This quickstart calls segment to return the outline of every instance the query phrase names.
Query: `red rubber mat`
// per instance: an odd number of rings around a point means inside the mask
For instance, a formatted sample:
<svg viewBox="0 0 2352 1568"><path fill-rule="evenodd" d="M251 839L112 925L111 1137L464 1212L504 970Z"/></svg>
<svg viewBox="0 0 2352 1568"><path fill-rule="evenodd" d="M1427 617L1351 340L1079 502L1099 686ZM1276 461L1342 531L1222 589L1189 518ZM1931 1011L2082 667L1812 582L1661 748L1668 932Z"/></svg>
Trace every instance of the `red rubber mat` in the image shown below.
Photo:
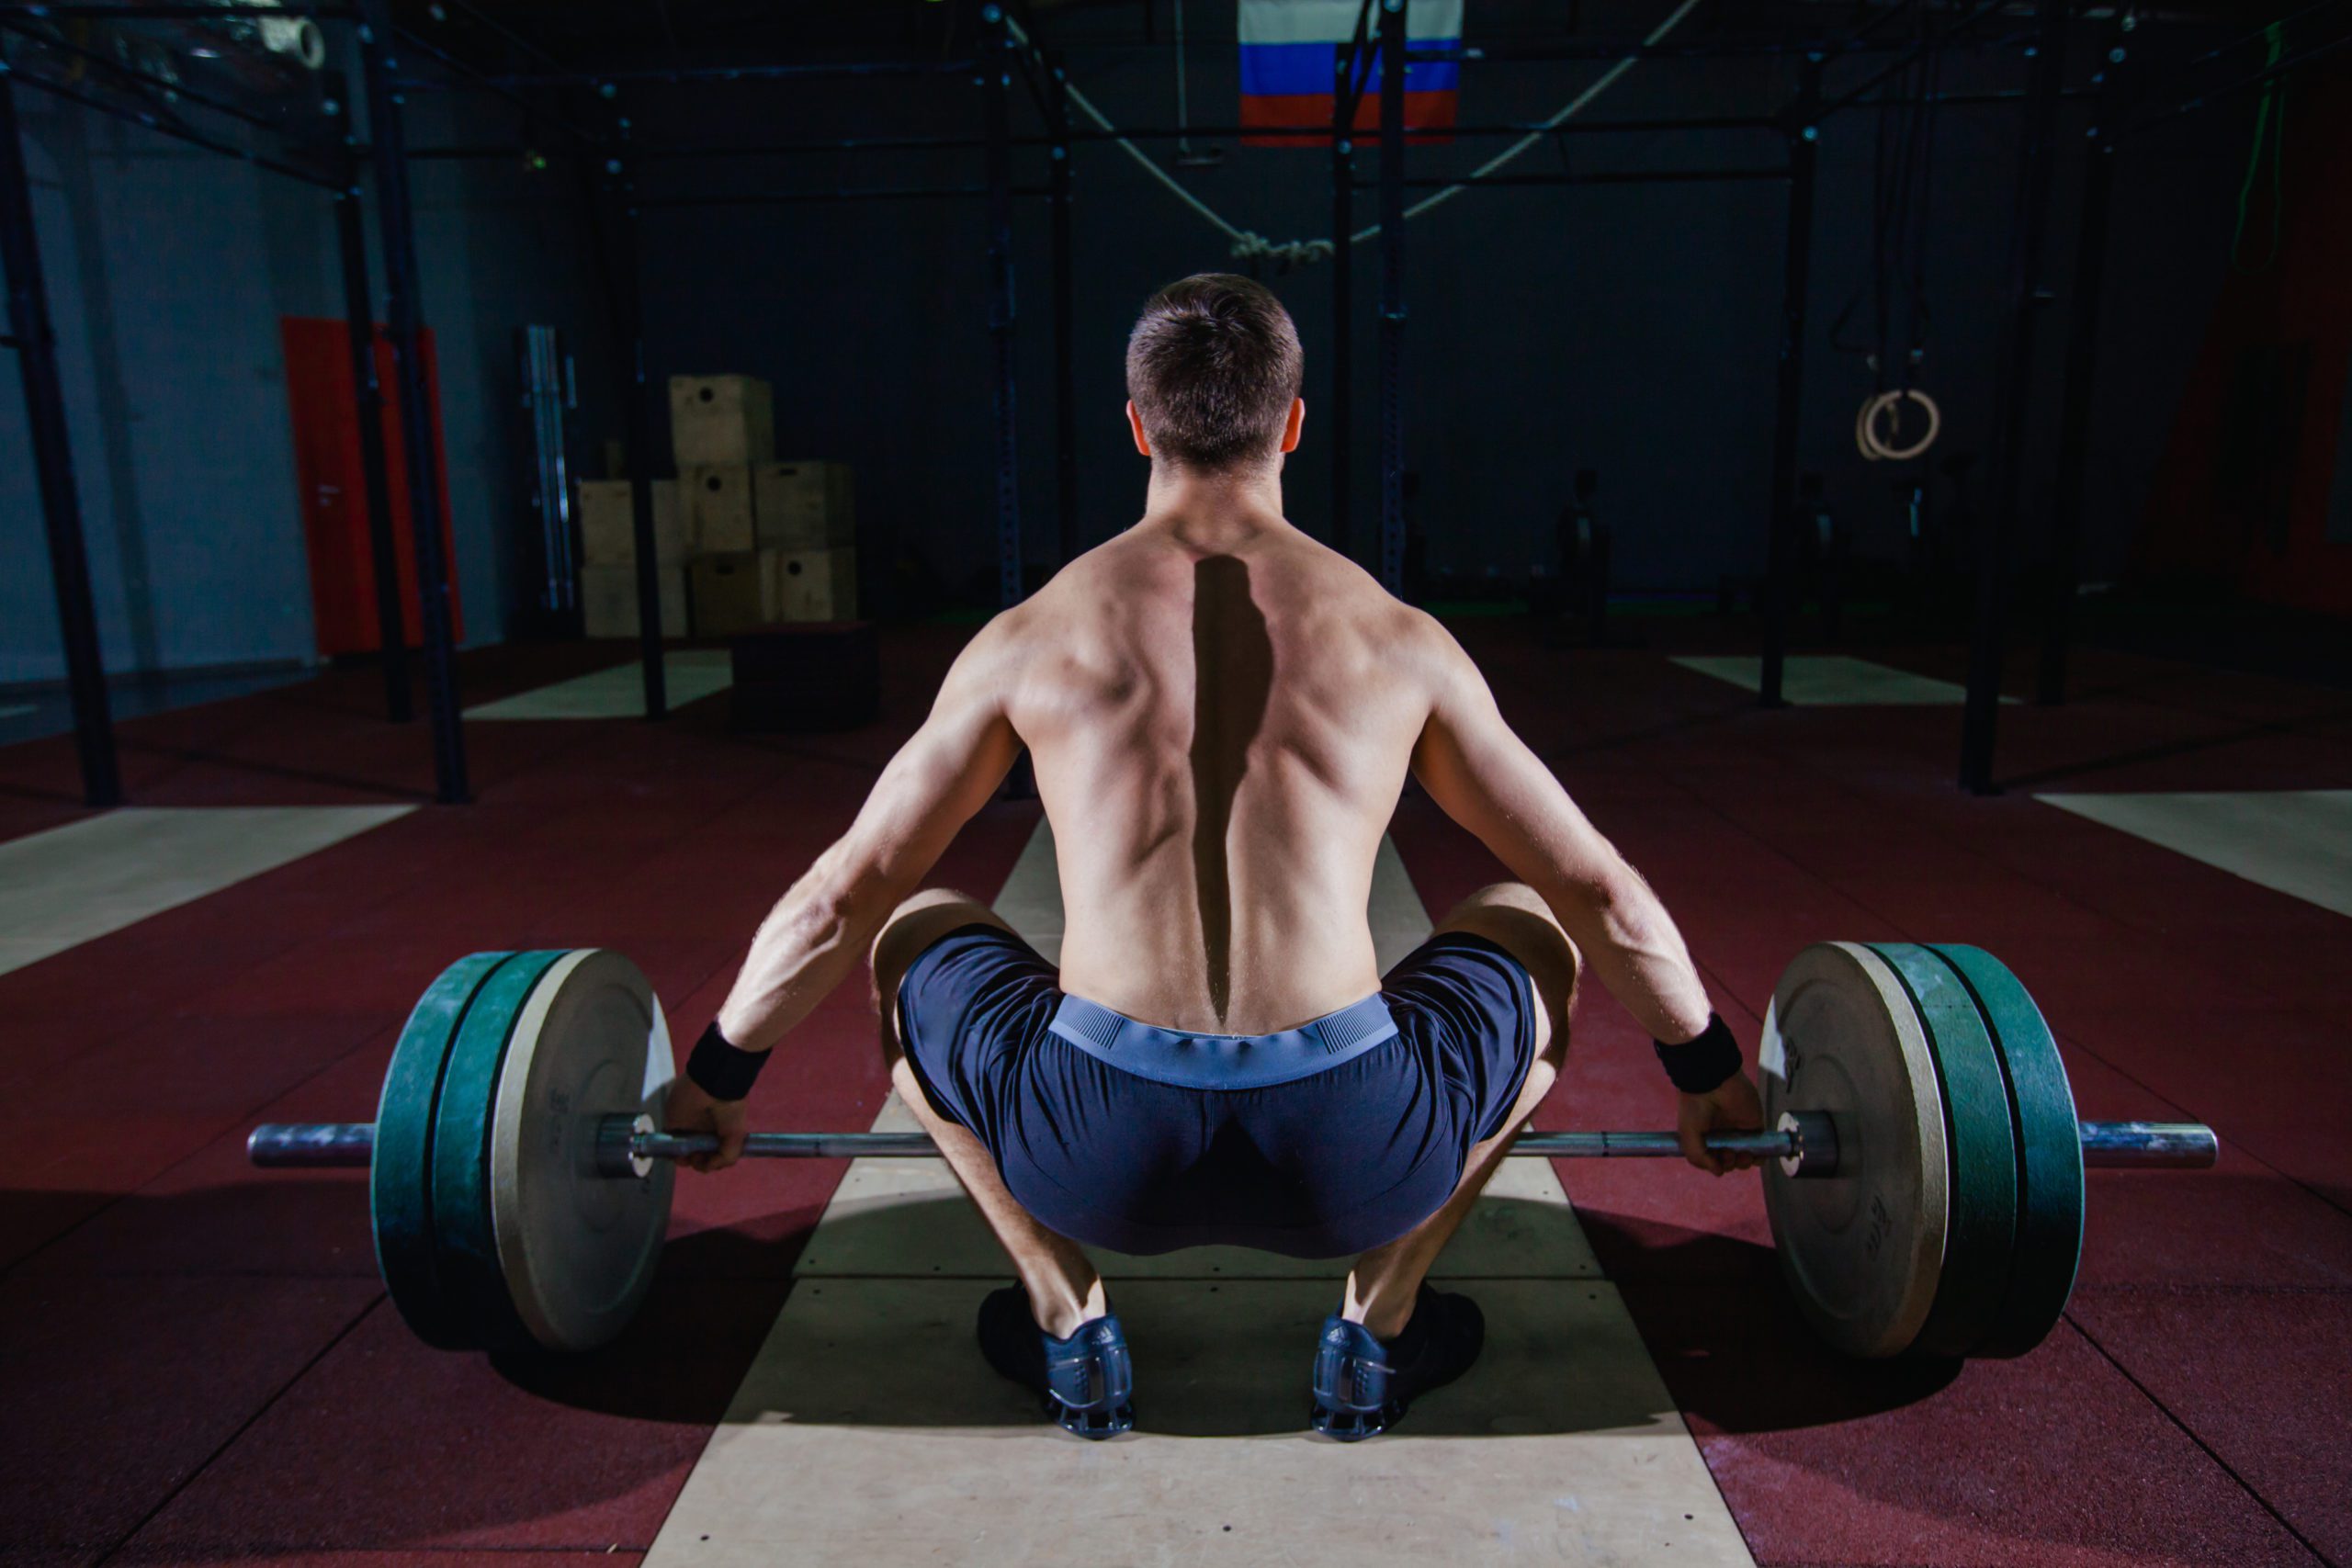
<svg viewBox="0 0 2352 1568"><path fill-rule="evenodd" d="M1661 891L1735 1030L1750 1047L1773 980L1801 945L1819 938L1968 940L2002 954L2041 998L2059 1034L2086 1117L2206 1118L2224 1138L2222 1167L2199 1177L2094 1172L2082 1282L2070 1320L2033 1356L1948 1371L1843 1362L1818 1348L1780 1292L1756 1183L1646 1162L1561 1161L1562 1175L1600 1259L1621 1283L1758 1561L1770 1563L2312 1562L2352 1530L2352 1448L2341 1436L2345 1325L2352 1323L2352 1186L2324 1106L2352 1103L2339 995L2352 965L2352 921L2016 795L1975 800L1951 789L1954 716L1931 710L1730 711L1701 678L1623 667L1568 687L1497 679L1476 628L1464 627L1515 723L1555 739L1554 763L1589 813ZM2083 769L2064 788L2304 787L2352 780L2352 744L2277 728L2341 707L2286 687L2165 675L2136 686L2127 710L2005 711L2004 754L2020 767ZM1674 1101L1632 1021L1589 986L1579 1003L1567 1072L1537 1120L1545 1128L1670 1125ZM1408 798L1394 835L1432 913L1503 870L1421 800ZM1687 717L1627 724L1623 705L1684 704ZM2233 1334L2218 1357L2205 1337Z"/></svg>
<svg viewBox="0 0 2352 1568"><path fill-rule="evenodd" d="M185 1277L125 1283L105 1279L11 1279L0 1283L0 1406L6 1410L6 1464L0 1467L0 1517L11 1545L43 1549L113 1547L161 1500L198 1472L382 1295L373 1281Z"/></svg>
<svg viewBox="0 0 2352 1568"><path fill-rule="evenodd" d="M716 697L656 728L631 721L468 725L478 803L423 809L381 829L0 978L0 1072L12 1157L0 1224L0 1386L12 1465L0 1481L0 1568L108 1562L548 1562L641 1551L780 1303L788 1269L842 1168L775 1161L681 1184L673 1242L646 1314L612 1354L555 1372L423 1350L380 1302L356 1174L251 1171L241 1141L254 1120L368 1118L393 1030L430 976L475 948L597 942L629 952L654 978L682 1049L715 1010L758 915L852 816L883 760L922 716L960 629L891 634L882 723L845 737L734 739ZM2352 1554L2352 1457L2340 1431L2352 1307L2352 1175L2332 1122L2352 1093L2340 998L2352 922L2013 794L1976 800L1951 788L1957 713L1937 709L1757 711L1741 693L1640 651L1560 654L1492 621L1462 627L1513 721L1668 898L1724 1011L1747 1043L1781 966L1816 937L1969 939L1998 952L2044 1001L2087 1116L2202 1117L2222 1134L2222 1168L2199 1177L2095 1173L2082 1285L2067 1322L2031 1357L1948 1371L1841 1362L1815 1348L1780 1293L1756 1182L1646 1162L1563 1162L1563 1179L1764 1563L2288 1563ZM2003 769L2031 789L2340 788L2352 775L2352 728L2335 693L2143 660L2086 655L2075 705L2003 711ZM418 801L432 786L426 732L377 721L373 673L362 671L121 726L129 787L142 805ZM753 1108L761 1125L865 1126L885 1094L867 994L853 981L786 1043ZM1637 1031L1599 989L1589 989L1544 1127L1664 1126L1674 1105ZM1393 833L1431 915L1502 870L1414 791ZM0 749L0 838L79 816L69 741ZM989 807L933 877L983 895L999 886L1037 817L1035 804ZM526 689L613 661L610 650L496 649L460 660L469 702ZM1885 660L1950 679L1958 656L1923 649Z"/></svg>

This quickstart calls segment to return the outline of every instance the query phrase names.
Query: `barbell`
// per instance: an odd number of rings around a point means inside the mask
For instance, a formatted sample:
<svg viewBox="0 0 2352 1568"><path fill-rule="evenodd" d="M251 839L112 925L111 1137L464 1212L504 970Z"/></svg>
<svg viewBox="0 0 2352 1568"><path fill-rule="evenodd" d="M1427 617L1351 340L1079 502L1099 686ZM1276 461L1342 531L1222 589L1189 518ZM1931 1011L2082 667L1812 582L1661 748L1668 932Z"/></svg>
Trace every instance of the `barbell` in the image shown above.
<svg viewBox="0 0 2352 1568"><path fill-rule="evenodd" d="M1855 1354L2017 1355L2040 1343L2064 1307L2079 1260L2086 1166L2192 1169L2215 1163L2215 1134L2197 1123L2079 1122L2050 1031L2022 985L1991 955L1970 946L1829 942L1806 948L1782 975L1765 1021L1759 1055L1767 1129L1707 1136L1710 1149L1765 1156L1765 1199L1784 1276L1806 1318L1836 1347ZM650 1287L670 1211L676 1160L714 1150L716 1138L661 1130L673 1059L663 1010L637 965L609 949L476 953L449 966L422 996L393 1049L374 1123L262 1124L247 1140L252 1163L267 1168L368 1167L375 1252L390 1295L411 1329L441 1348L589 1350L619 1335ZM744 1149L750 1157L925 1157L938 1150L920 1133L755 1133ZM1524 1157L1676 1157L1681 1149L1669 1132L1523 1133L1509 1152Z"/></svg>

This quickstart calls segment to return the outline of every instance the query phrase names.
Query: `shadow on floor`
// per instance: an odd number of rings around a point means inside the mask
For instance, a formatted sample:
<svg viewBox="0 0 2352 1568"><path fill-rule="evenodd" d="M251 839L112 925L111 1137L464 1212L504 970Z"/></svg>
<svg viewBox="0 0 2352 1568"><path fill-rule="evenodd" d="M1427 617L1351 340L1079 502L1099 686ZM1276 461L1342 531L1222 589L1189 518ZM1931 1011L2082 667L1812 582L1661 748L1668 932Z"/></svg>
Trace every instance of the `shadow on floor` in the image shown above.
<svg viewBox="0 0 2352 1568"><path fill-rule="evenodd" d="M1954 1382L1965 1365L1962 1361L1916 1357L1864 1361L1833 1350L1812 1331L1785 1288L1773 1250L1757 1243L1584 1209L1577 1212L1597 1255L1607 1264L1674 1399L1696 1428L1730 1433L1758 1433L1827 1426L1874 1416L1924 1401Z"/></svg>

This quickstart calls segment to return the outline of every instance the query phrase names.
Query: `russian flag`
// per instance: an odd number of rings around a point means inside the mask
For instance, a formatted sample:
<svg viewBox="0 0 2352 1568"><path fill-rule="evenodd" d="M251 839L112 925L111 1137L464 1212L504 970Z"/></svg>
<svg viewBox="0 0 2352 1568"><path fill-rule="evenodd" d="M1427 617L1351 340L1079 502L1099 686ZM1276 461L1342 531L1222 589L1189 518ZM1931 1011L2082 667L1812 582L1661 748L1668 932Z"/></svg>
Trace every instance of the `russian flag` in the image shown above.
<svg viewBox="0 0 2352 1568"><path fill-rule="evenodd" d="M1240 124L1246 129L1318 129L1324 136L1243 137L1244 144L1262 146L1327 146L1336 109L1339 62L1364 9L1363 0L1238 0L1241 90ZM1406 66L1404 118L1418 141L1448 140L1427 132L1451 128L1456 121L1459 67L1454 61L1410 63ZM1459 49L1464 0L1409 0L1407 12L1410 50ZM1377 132L1381 75L1367 69L1376 51L1378 4L1374 1L1357 72L1362 90L1353 124L1360 133Z"/></svg>

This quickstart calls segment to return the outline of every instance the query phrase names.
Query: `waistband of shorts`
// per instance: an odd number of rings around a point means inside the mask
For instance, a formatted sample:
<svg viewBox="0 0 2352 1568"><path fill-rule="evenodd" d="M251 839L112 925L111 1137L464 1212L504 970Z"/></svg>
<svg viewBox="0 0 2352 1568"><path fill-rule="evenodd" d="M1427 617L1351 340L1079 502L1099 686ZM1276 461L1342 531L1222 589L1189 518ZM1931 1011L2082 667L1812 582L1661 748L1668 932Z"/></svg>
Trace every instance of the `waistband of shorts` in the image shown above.
<svg viewBox="0 0 2352 1568"><path fill-rule="evenodd" d="M1177 1032L1144 1023L1082 998L1064 993L1048 1027L1054 1035L1113 1067L1159 1083L1195 1089L1238 1090L1272 1087L1326 1072L1396 1037L1398 1032L1385 998L1378 994L1291 1030L1249 1036Z"/></svg>

